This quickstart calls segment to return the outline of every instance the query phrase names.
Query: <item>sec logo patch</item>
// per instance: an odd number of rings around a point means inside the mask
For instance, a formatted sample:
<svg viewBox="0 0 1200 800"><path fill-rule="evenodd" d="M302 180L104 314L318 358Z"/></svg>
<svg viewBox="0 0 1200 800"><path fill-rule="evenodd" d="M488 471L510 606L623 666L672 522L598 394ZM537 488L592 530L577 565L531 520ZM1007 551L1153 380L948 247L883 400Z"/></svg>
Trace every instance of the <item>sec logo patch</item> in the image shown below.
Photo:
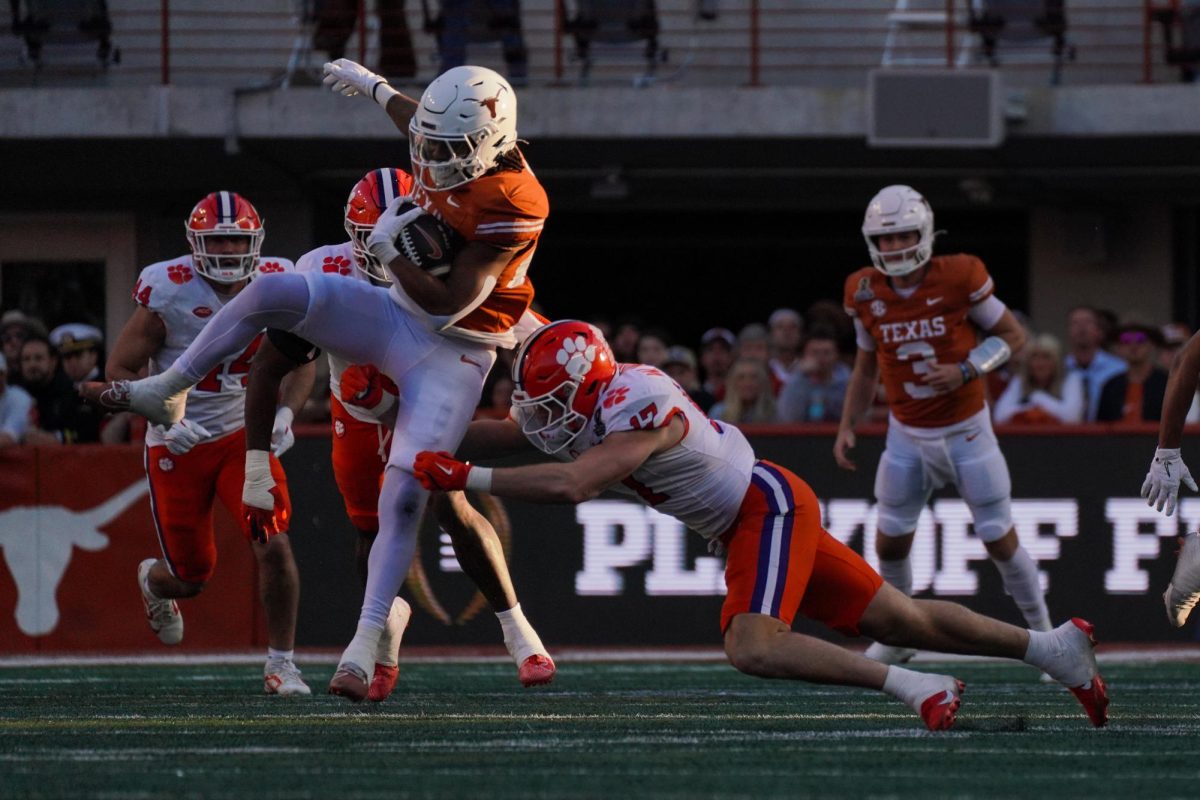
<svg viewBox="0 0 1200 800"><path fill-rule="evenodd" d="M870 309L872 314L877 317L881 317L886 313L887 307L885 303L881 300L877 299L870 304Z"/></svg>

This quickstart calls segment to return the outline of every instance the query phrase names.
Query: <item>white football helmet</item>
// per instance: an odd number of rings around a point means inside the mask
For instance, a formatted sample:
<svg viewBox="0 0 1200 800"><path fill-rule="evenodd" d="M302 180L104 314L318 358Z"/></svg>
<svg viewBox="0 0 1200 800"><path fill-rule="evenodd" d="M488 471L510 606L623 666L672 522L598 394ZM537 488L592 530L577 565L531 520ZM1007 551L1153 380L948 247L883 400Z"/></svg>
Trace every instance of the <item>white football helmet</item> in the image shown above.
<svg viewBox="0 0 1200 800"><path fill-rule="evenodd" d="M499 158L517 143L517 106L515 93L507 81L493 70L476 66L461 66L450 69L432 81L422 95L409 126L410 154L413 174L420 186L429 191L442 191L459 186L477 178L496 166Z"/></svg>
<svg viewBox="0 0 1200 800"><path fill-rule="evenodd" d="M888 276L901 276L913 272L926 264L931 259L935 236L933 212L925 198L917 191L907 185L891 185L882 189L872 198L867 207L862 227L862 231L874 266ZM876 238L886 233L900 233L914 231L919 232L919 240L913 247L885 254L878 249Z"/></svg>

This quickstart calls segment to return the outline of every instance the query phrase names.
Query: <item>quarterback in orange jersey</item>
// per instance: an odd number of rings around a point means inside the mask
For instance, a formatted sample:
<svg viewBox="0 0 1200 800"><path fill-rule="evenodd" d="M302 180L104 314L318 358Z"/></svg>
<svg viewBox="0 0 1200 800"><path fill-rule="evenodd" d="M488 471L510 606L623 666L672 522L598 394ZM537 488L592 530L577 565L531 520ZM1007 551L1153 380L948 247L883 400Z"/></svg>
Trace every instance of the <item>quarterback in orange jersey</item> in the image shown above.
<svg viewBox="0 0 1200 800"><path fill-rule="evenodd" d="M1106 724L1108 703L1104 683L1096 668L1089 624L1077 618L1050 632L1025 631L942 601L913 600L884 583L863 559L820 527L820 507L809 485L788 470L758 458L739 429L708 419L678 384L656 368L639 364L618 364L599 330L584 322L565 319L540 328L523 342L513 366L513 417L472 422L462 449L486 458L535 448L563 462L494 469L463 462L448 453L421 452L411 466L425 487L445 492L469 488L534 502L580 504L609 489L673 517L708 540L711 549L726 552L726 597L719 622L727 655L734 666L747 674L862 687L884 691L910 705L931 731L953 726L964 685L952 677L882 665L828 642L789 630L799 613L848 635L866 634L897 645L1020 659L1043 669L1075 694L1096 727Z"/></svg>
<svg viewBox="0 0 1200 800"><path fill-rule="evenodd" d="M357 531L356 556L360 577L366 582L370 549L379 531L378 503L381 483L390 450L398 387L373 365L351 364L330 351L328 358L330 372L333 472L350 521ZM434 496L433 509L443 530L449 533L457 560L491 605L500 622L506 646L518 666L518 677L525 686L549 683L556 667L519 605L496 532L486 518L476 512L462 492ZM388 287L391 275L364 245L376 221L396 197L409 194L413 178L400 169L373 169L353 186L344 209L344 225L350 240L340 244L321 246L299 257L296 268L300 274L323 273ZM261 348L250 373L246 423L248 448L266 450L271 428L271 398L276 396L283 376L314 353L304 346L291 353L275 344L281 335L269 330L270 342ZM404 600L396 597L376 654L374 674L367 699L380 702L389 696L397 681L399 646L412 610Z"/></svg>
<svg viewBox="0 0 1200 800"><path fill-rule="evenodd" d="M146 439L146 468L151 489L151 505L163 556L142 561L137 574L150 627L165 644L177 644L183 636L183 620L175 599L199 595L214 570L217 556L212 523L213 501L218 498L240 520L245 442L243 407L250 364L260 339L256 336L208 370L193 391L185 415L168 426L150 426ZM214 314L245 289L250 281L293 271L290 260L260 257L264 230L256 209L239 194L223 191L210 194L196 205L185 225L192 254L145 267L134 289L135 311L118 336L106 368L108 380L133 379L145 368L152 376L161 372L216 318ZM297 695L310 693L292 660L299 588L298 576L287 535L251 542L253 530L246 524L242 529L257 559L270 648L263 683L268 694ZM268 465L277 483L270 512L281 531L286 531L290 507L283 470L276 457L294 442L290 429L291 416L307 396L313 380L312 369L295 373L283 391L284 402L276 410L274 395L269 412L275 422Z"/></svg>
<svg viewBox="0 0 1200 800"><path fill-rule="evenodd" d="M990 424L982 376L1002 365L1024 343L1024 332L1008 308L994 295L993 282L980 259L970 255L932 256L935 235L932 210L923 196L906 185L885 186L868 204L862 230L874 265L853 273L845 283L844 305L856 328L858 349L834 449L839 467L855 469L848 452L855 444L854 427L871 405L878 378L883 380L890 410L886 447L876 472L875 493L879 511L875 546L884 580L910 595L913 581L909 554L918 519L934 489L953 483L972 512L974 528L1029 626L1037 631L1052 629L1035 561L1018 541L1011 514L1011 483L1006 463ZM875 643L867 651L868 656L890 663L903 663L916 652Z"/></svg>
<svg viewBox="0 0 1200 800"><path fill-rule="evenodd" d="M399 94L382 78L347 60L326 64L327 82L343 95L361 94L376 100L409 138L415 178L422 191L409 198L396 198L376 222L366 242L368 251L388 269L394 280L389 289L324 273L284 274L253 283L213 318L213 322L162 375L109 388L110 407L131 409L155 422L176 422L186 406L187 392L220 360L244 347L264 326L292 334L351 363L373 365L399 387L394 437L379 499L379 532L370 552L368 581L357 630L330 683L330 691L358 701L367 697L378 643L394 600L411 563L428 494L407 470L417 450L455 450L471 419L497 346L512 347L533 291L526 274L548 210L545 193L517 148L517 97L504 77L483 67L455 67L434 80L417 101ZM439 213L465 239L444 276L428 272L399 254L395 241L408 224L424 213ZM249 506L266 510L267 487L274 485L264 450L248 449L244 498ZM405 209L405 199L423 204Z"/></svg>

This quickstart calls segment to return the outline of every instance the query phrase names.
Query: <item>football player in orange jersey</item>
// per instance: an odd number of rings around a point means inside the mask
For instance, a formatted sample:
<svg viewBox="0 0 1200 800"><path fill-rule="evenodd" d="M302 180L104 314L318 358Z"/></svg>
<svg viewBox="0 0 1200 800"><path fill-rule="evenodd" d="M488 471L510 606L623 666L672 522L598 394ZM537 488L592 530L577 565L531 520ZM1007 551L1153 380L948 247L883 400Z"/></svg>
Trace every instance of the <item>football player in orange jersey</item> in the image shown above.
<svg viewBox="0 0 1200 800"><path fill-rule="evenodd" d="M878 514L875 548L884 580L911 596L913 579L909 555L919 517L934 490L953 483L972 513L975 531L1030 628L1046 632L1052 628L1035 561L1020 544L1011 517L1011 477L990 423L982 376L1002 365L1025 341L1024 331L1011 312L993 293L993 282L980 259L969 255L932 256L935 235L932 210L924 197L909 186L896 185L883 188L868 204L862 230L874 266L855 271L845 282L844 306L856 326L858 349L833 453L840 468L857 468L847 452L855 446L854 428L871 406L878 378L883 380L890 410L886 447L877 469L875 486ZM916 651L874 643L866 654L886 663L904 663Z"/></svg>
<svg viewBox="0 0 1200 800"><path fill-rule="evenodd" d="M367 694L379 638L413 557L418 526L429 496L408 470L418 450L455 450L469 423L498 346L513 347L518 341L518 327L533 298L533 288L526 275L549 208L546 194L517 147L516 98L511 86L497 73L481 67L455 67L434 80L417 101L399 94L382 78L347 60L326 65L327 83L345 95L362 94L378 101L408 137L418 190L409 198L397 198L375 224L366 246L387 267L395 280L389 289L325 274L284 274L254 283L213 318L213 322L166 371L149 379L92 387L87 393L113 410L129 408L155 422L175 423L183 413L188 391L214 364L249 341L263 327L285 330L353 363L370 363L398 385L396 431L379 500L380 532L371 548L368 581L358 627L330 683L330 691L360 702ZM406 225L424 212L439 216L465 239L445 277L434 276L400 255L394 241ZM263 450L247 450L245 502L266 509L273 482ZM419 206L401 212L405 199Z"/></svg>
<svg viewBox="0 0 1200 800"><path fill-rule="evenodd" d="M368 558L379 529L378 503L380 486L391 446L398 388L373 365L352 364L329 352L333 474L349 518L357 533L355 552L359 574L365 584L369 575ZM440 526L449 536L459 564L490 604L501 626L506 647L518 667L518 679L527 687L551 682L556 667L520 606L506 564L502 545L491 523L474 509L463 493L435 494L431 506ZM392 199L411 188L412 177L400 169L372 169L353 186L344 209L344 226L350 239L340 244L319 246L297 259L296 272L320 272L386 287L391 284L390 272L367 251L365 241ZM270 330L252 365L247 391L246 410L247 450L264 450L271 434L274 400L286 375L318 354L280 331ZM378 702L390 696L398 676L398 657L401 639L411 613L407 601L396 598L379 644L368 699ZM263 517L267 512L249 505L245 511L253 518Z"/></svg>

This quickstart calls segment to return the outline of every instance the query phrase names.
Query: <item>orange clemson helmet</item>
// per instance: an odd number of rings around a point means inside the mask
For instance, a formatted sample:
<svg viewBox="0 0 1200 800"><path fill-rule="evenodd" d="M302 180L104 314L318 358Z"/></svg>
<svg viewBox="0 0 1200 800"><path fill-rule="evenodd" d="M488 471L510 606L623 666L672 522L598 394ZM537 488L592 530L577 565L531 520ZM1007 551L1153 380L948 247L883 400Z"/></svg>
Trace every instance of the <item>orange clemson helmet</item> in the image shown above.
<svg viewBox="0 0 1200 800"><path fill-rule="evenodd" d="M388 168L373 169L362 177L353 187L345 205L344 222L345 229L352 242L356 266L376 283L391 284L392 278L386 267L367 250L366 241L378 219L395 198L410 195L413 183L412 177L402 169Z"/></svg>
<svg viewBox="0 0 1200 800"><path fill-rule="evenodd" d="M262 219L252 204L239 194L227 191L218 191L209 194L196 204L185 224L186 236L192 251L195 269L202 275L219 283L235 283L251 276L258 267L262 243L265 236Z"/></svg>
<svg viewBox="0 0 1200 800"><path fill-rule="evenodd" d="M534 445L552 455L570 445L586 427L602 393L617 372L617 363L610 346L596 326L575 319L550 323L536 330L523 343L514 360L512 405L521 430Z"/></svg>

